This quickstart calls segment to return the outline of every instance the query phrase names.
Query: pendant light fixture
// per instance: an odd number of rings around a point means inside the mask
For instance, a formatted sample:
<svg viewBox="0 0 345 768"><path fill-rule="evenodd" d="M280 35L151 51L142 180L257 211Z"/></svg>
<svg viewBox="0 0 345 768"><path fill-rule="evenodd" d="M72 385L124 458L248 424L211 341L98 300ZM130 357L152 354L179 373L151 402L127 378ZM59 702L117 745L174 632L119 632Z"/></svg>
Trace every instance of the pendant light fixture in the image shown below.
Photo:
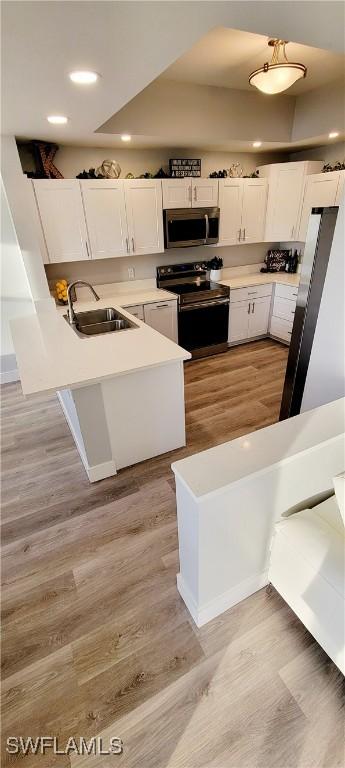
<svg viewBox="0 0 345 768"><path fill-rule="evenodd" d="M289 62L287 58L285 48L287 41L276 39L270 39L267 44L273 47L273 53L271 63L266 62L264 66L251 73L249 77L249 83L264 93L269 94L275 94L280 93L288 89L297 81L302 78L306 77L307 69L303 64L294 62Z"/></svg>

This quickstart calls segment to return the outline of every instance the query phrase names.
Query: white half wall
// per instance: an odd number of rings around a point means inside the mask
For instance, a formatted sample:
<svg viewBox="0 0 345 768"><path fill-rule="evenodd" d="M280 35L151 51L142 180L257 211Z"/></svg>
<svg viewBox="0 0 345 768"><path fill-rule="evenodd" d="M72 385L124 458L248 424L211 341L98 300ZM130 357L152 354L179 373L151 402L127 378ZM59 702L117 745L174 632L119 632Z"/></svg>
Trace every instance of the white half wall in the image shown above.
<svg viewBox="0 0 345 768"><path fill-rule="evenodd" d="M345 392L345 297L344 293L345 285L345 202L343 198L338 214L326 277L322 296L302 401L301 413L344 396Z"/></svg>

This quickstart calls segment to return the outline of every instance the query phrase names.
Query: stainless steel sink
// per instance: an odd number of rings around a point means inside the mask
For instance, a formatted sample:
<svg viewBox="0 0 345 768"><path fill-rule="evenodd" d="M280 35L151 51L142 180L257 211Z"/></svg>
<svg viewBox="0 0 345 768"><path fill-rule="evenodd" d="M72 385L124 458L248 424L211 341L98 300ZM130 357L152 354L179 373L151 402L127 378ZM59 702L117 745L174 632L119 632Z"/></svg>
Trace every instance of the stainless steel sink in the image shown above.
<svg viewBox="0 0 345 768"><path fill-rule="evenodd" d="M69 323L68 315L64 315L65 319L77 334L81 337L115 332L134 328L138 328L138 325L122 315L120 312L110 307L111 308L98 309L82 312L75 312L75 322Z"/></svg>

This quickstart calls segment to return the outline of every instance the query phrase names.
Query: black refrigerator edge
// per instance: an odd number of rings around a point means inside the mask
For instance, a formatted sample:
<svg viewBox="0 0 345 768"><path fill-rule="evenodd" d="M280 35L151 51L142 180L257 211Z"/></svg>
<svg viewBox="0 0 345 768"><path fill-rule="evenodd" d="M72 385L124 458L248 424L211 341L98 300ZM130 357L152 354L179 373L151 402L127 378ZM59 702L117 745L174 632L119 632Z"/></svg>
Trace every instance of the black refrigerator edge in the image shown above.
<svg viewBox="0 0 345 768"><path fill-rule="evenodd" d="M297 298L296 308L291 338L279 420L283 420L300 413L306 379L320 305L332 244L338 211L338 206L320 208L313 208L310 216L304 254L301 267L301 275Z"/></svg>

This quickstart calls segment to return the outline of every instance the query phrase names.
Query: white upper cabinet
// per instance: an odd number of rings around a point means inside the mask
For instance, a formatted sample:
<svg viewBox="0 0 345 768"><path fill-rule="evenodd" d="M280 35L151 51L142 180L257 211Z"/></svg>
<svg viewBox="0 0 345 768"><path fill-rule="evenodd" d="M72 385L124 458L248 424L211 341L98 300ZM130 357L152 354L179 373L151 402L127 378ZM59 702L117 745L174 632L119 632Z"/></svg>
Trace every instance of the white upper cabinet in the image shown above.
<svg viewBox="0 0 345 768"><path fill-rule="evenodd" d="M231 245L240 243L243 190L243 179L219 179L219 203L220 213L219 236L219 245Z"/></svg>
<svg viewBox="0 0 345 768"><path fill-rule="evenodd" d="M126 256L129 250L129 245L123 185L123 180L89 179L80 181L90 245L91 258L96 259Z"/></svg>
<svg viewBox="0 0 345 768"><path fill-rule="evenodd" d="M162 179L163 199L163 209L169 209L197 207L218 207L218 179L199 178L191 177L187 177L179 179Z"/></svg>
<svg viewBox="0 0 345 768"><path fill-rule="evenodd" d="M33 184L48 254L49 262L66 262L90 258L97 259L164 252L162 193L161 180L124 180L94 179L86 180L50 180L35 180Z"/></svg>
<svg viewBox="0 0 345 768"><path fill-rule="evenodd" d="M160 180L135 179L137 180L125 180L125 199L128 229L129 247L130 253L135 255L159 253L164 251L163 218L162 209L162 188Z"/></svg>
<svg viewBox="0 0 345 768"><path fill-rule="evenodd" d="M219 180L220 233L219 238L219 245L230 245L263 241L264 237L266 208L267 202L267 179L256 179L228 178Z"/></svg>
<svg viewBox="0 0 345 768"><path fill-rule="evenodd" d="M265 235L265 241L290 241L297 240L305 177L307 173L316 173L322 169L322 161L304 162L291 162L268 165L259 168L260 177L267 177L269 183Z"/></svg>
<svg viewBox="0 0 345 768"><path fill-rule="evenodd" d="M264 239L268 184L266 179L254 179L243 179L242 219L241 220L241 240L248 243L264 241Z"/></svg>
<svg viewBox="0 0 345 768"><path fill-rule="evenodd" d="M46 245L50 262L67 262L83 260L89 258L89 249L85 219L80 190L79 180L74 179L62 180L41 179L32 181L39 212Z"/></svg>
<svg viewBox="0 0 345 768"><path fill-rule="evenodd" d="M163 202L163 209L167 209L186 208L191 207L192 201L192 179L188 177L178 179L175 178L162 180Z"/></svg>
<svg viewBox="0 0 345 768"><path fill-rule="evenodd" d="M192 188L192 207L218 207L218 179L189 178Z"/></svg>
<svg viewBox="0 0 345 768"><path fill-rule="evenodd" d="M335 204L337 206L339 206L341 201L344 194L345 182L345 170L341 170L343 171L339 171L339 178L337 191L336 195Z"/></svg>
<svg viewBox="0 0 345 768"><path fill-rule="evenodd" d="M313 207L320 207L337 205L336 200L340 178L340 174L345 172L330 172L310 175L306 179L302 208L297 240L304 242L306 238L309 218Z"/></svg>

